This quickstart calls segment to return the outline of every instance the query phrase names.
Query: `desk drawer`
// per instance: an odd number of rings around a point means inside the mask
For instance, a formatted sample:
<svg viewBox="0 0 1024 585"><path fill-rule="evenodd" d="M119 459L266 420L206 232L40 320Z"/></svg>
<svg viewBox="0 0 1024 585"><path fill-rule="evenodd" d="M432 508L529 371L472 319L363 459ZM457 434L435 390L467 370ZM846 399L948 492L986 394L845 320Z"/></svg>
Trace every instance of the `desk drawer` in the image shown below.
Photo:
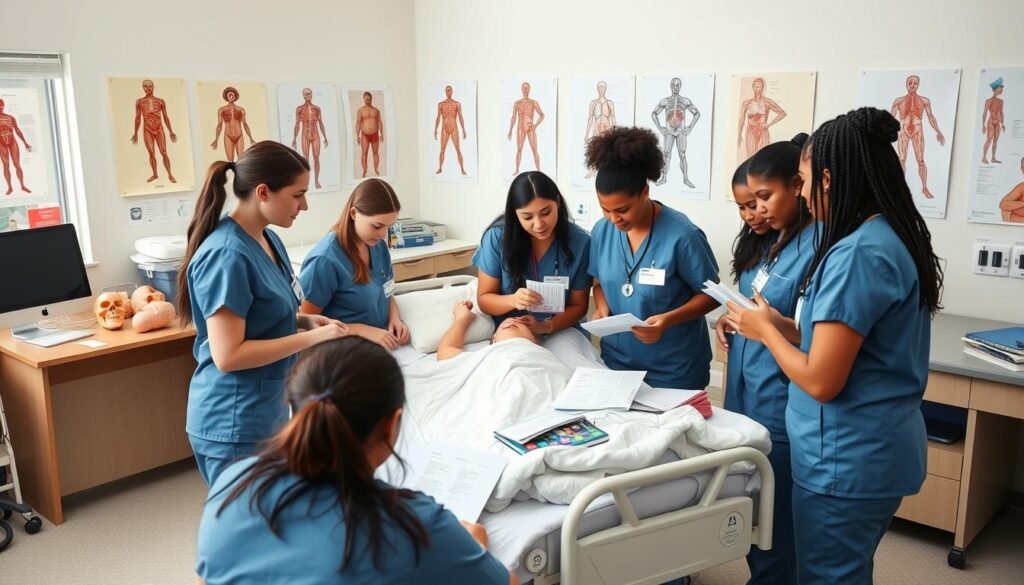
<svg viewBox="0 0 1024 585"><path fill-rule="evenodd" d="M929 375L923 400L964 408L969 406L971 391L971 378L945 373L932 371Z"/></svg>
<svg viewBox="0 0 1024 585"><path fill-rule="evenodd" d="M471 265L473 255L476 249L459 252L455 252L436 256L434 259L435 272L440 274L462 269Z"/></svg>
<svg viewBox="0 0 1024 585"><path fill-rule="evenodd" d="M904 498L900 507L896 513L897 517L901 518L950 532L955 532L958 509L960 486L960 482L936 475L928 474L922 487L918 494Z"/></svg>
<svg viewBox="0 0 1024 585"><path fill-rule="evenodd" d="M972 379L970 408L973 409L1018 419L1024 419L1024 386L1017 386L978 379Z"/></svg>
<svg viewBox="0 0 1024 585"><path fill-rule="evenodd" d="M929 441L927 455L927 474L939 476L958 481L961 480L964 445L963 441L950 445Z"/></svg>
<svg viewBox="0 0 1024 585"><path fill-rule="evenodd" d="M427 276L432 276L435 272L435 265L433 256L416 260L408 261L394 264L393 267L394 278L396 282Z"/></svg>

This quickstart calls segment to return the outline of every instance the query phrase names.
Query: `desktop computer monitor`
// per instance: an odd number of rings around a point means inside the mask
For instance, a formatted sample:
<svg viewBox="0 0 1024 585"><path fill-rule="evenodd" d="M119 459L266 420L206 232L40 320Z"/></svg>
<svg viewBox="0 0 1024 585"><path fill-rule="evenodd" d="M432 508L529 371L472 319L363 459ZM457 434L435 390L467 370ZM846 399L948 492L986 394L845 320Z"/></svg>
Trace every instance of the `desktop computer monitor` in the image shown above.
<svg viewBox="0 0 1024 585"><path fill-rule="evenodd" d="M0 258L4 259L0 265L0 314L6 314L4 321L8 321L8 317L19 317L24 320L37 319L49 316L48 307L69 301L91 297L91 291L76 230L71 223L54 226L0 233ZM15 327L15 335L34 327L34 322L31 326Z"/></svg>

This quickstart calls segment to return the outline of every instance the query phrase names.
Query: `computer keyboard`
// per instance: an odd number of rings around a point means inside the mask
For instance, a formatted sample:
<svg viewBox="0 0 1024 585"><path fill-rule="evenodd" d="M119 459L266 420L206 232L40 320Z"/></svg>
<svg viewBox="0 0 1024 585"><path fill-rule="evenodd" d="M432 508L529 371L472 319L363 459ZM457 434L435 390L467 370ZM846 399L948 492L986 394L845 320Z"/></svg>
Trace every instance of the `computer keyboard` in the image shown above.
<svg viewBox="0 0 1024 585"><path fill-rule="evenodd" d="M94 332L87 330L61 330L29 339L23 339L25 342L44 347L51 347L68 342L92 336Z"/></svg>

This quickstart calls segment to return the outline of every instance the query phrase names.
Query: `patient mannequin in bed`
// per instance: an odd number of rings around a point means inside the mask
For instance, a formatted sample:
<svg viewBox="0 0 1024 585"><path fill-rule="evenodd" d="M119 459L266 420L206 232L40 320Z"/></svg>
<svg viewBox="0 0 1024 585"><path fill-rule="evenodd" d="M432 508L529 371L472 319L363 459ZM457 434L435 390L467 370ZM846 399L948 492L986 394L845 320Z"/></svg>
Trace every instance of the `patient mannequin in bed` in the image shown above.
<svg viewBox="0 0 1024 585"><path fill-rule="evenodd" d="M436 357L438 361L450 359L460 354L464 351L466 333L472 323L478 316L472 312L472 303L468 301L459 301L454 305L453 310L455 321L442 338L438 347ZM528 317L508 317L498 326L490 342L495 343L517 338L526 339L538 345L538 340L530 328L527 321Z"/></svg>

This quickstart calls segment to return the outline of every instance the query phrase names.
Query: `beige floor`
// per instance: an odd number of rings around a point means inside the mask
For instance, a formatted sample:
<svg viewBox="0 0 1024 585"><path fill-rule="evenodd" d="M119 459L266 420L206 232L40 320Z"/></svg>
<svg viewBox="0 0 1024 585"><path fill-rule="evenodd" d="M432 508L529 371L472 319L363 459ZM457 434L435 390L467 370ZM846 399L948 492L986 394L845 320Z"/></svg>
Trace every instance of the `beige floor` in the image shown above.
<svg viewBox="0 0 1024 585"><path fill-rule="evenodd" d="M205 489L193 465L188 462L174 465L66 500L67 523L59 527L47 524L38 535L26 535L17 520L15 542L0 555L0 585L181 585L193 583L195 532ZM1008 510L1001 513L970 549L967 571L954 570L945 564L951 536L945 533L898 521L883 540L876 561L876 584L881 585L961 585L1018 585L1024 583L1024 511ZM736 585L745 583L748 572L741 561L699 574L694 582L699 585Z"/></svg>

